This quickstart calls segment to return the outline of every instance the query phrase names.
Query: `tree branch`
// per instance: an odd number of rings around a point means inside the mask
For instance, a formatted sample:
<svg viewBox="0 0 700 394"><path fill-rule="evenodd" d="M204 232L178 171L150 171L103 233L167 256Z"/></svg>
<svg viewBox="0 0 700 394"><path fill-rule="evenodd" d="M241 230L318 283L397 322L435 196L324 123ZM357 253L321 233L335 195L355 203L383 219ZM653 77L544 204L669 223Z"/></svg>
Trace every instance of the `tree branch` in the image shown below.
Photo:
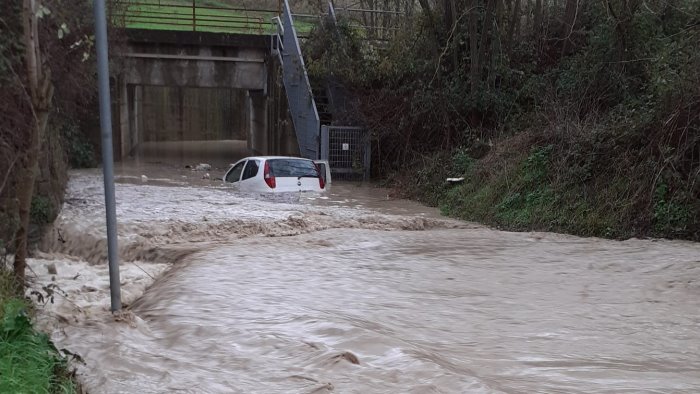
<svg viewBox="0 0 700 394"><path fill-rule="evenodd" d="M18 161L18 157L16 154L15 156L11 162L4 176L2 183L0 183L0 194L1 196L5 188L10 175L14 166L17 162Z"/></svg>
<svg viewBox="0 0 700 394"><path fill-rule="evenodd" d="M446 41L444 49L440 55L439 55L435 72L428 85L429 88L437 76L439 72L440 67L442 58L444 57L449 49L449 45L454 35L455 30L462 18L472 11L474 9L479 7L473 7L464 11L455 22L453 25L449 35Z"/></svg>

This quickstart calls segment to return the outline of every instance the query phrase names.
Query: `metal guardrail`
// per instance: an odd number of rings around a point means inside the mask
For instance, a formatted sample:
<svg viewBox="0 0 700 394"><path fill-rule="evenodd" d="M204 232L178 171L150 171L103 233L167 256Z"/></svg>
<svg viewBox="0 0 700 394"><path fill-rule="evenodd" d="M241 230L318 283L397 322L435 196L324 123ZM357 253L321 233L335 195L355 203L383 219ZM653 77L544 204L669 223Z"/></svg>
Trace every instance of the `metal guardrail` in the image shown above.
<svg viewBox="0 0 700 394"><path fill-rule="evenodd" d="M272 17L272 21L276 28L276 32L270 36L271 43L270 46L272 55L276 57L281 64L283 64L282 54L284 50L283 38L284 34L284 29L280 16Z"/></svg>
<svg viewBox="0 0 700 394"><path fill-rule="evenodd" d="M335 7L329 1L329 11L321 16L326 17L330 16L333 21L337 21L339 17L345 18L352 25L364 31L366 40L381 42L389 42L401 29L401 27L406 20L404 12L378 9L367 9L348 7Z"/></svg>
<svg viewBox="0 0 700 394"><path fill-rule="evenodd" d="M195 0L170 1L158 0L142 0L138 1L126 1L113 16L117 22L121 22L127 28L144 28L148 29L243 33L270 34L275 31L275 25L271 22L272 17L279 15L279 10L256 9L228 6L215 6Z"/></svg>
<svg viewBox="0 0 700 394"><path fill-rule="evenodd" d="M208 0L120 0L112 16L113 20L124 27L149 29L233 33L266 34L276 34L277 27L272 18L281 17L284 2L280 0L278 9L261 9L231 6ZM338 16L342 15L367 32L367 38L377 40L386 40L394 35L404 16L402 12L354 8L336 8L335 12ZM302 14L294 14L289 11L294 20L297 37L302 38L307 37L320 18L327 17L327 12L320 15Z"/></svg>
<svg viewBox="0 0 700 394"><path fill-rule="evenodd" d="M204 0L121 0L112 17L118 25L129 28L230 33L267 34L277 34L277 25L272 18L281 17L282 9L282 0L278 9L261 9L223 5L210 5L215 2ZM299 14L291 14L296 20L297 33L302 37L306 37L318 20L319 16Z"/></svg>

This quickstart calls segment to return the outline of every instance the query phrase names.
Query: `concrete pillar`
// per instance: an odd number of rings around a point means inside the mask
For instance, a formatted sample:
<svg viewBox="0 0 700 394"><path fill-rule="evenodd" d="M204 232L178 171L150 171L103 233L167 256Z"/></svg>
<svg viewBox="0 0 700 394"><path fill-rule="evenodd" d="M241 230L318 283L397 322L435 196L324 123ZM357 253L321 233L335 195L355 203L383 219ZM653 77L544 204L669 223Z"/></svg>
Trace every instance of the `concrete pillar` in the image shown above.
<svg viewBox="0 0 700 394"><path fill-rule="evenodd" d="M132 84L128 90L129 94L129 103L130 107L129 112L130 116L129 120L130 130L130 140L131 144L129 153L134 154L142 138L141 136L142 126L142 113L143 91L142 86Z"/></svg>
<svg viewBox="0 0 700 394"><path fill-rule="evenodd" d="M245 123L246 131L246 139L247 147L250 152L253 152L254 141L254 137L252 133L251 120L252 117L249 115L251 114L252 102L249 91L245 91L244 102Z"/></svg>
<svg viewBox="0 0 700 394"><path fill-rule="evenodd" d="M263 91L248 91L246 98L247 103L246 107L249 114L248 138L247 140L248 148L257 155L268 155L269 153L267 112L268 100Z"/></svg>
<svg viewBox="0 0 700 394"><path fill-rule="evenodd" d="M136 127L135 123L136 111L136 96L135 94L136 86L132 85L128 85L127 89L128 105L128 126L130 146L127 154L131 155L135 146L136 142L135 137L135 131Z"/></svg>
<svg viewBox="0 0 700 394"><path fill-rule="evenodd" d="M125 77L121 75L118 79L119 85L118 99L119 103L119 130L120 150L119 155L115 158L118 162L130 154L131 147L130 138L129 105L128 88Z"/></svg>

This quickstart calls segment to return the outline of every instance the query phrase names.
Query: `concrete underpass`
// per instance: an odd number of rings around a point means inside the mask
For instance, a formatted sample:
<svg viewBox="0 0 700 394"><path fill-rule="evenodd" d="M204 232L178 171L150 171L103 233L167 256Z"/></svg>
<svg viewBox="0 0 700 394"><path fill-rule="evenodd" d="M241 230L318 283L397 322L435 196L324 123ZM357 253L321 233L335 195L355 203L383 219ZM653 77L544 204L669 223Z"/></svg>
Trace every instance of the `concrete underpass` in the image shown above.
<svg viewBox="0 0 700 394"><path fill-rule="evenodd" d="M272 52L270 36L262 35L127 29L127 45L118 52L123 67L117 78L113 93L115 149L115 157L122 159L133 158L177 162L204 161L218 163L229 163L248 155L299 155L299 149L284 90L279 62Z"/></svg>

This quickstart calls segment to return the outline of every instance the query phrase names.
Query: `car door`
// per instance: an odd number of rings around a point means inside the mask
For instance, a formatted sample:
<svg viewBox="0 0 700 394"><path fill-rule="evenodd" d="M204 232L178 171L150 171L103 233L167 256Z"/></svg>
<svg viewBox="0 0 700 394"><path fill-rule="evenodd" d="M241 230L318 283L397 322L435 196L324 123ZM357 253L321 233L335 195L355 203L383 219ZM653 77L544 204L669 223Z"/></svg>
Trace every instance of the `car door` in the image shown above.
<svg viewBox="0 0 700 394"><path fill-rule="evenodd" d="M328 161L324 160L314 160L313 162L316 164L320 174L324 181L325 185L327 185L328 186L331 182L331 175Z"/></svg>
<svg viewBox="0 0 700 394"><path fill-rule="evenodd" d="M260 170L261 161L254 159L249 159L246 164L241 177L239 190L243 191L247 191L254 192L261 191L262 187L260 177L257 176Z"/></svg>
<svg viewBox="0 0 700 394"><path fill-rule="evenodd" d="M240 185L240 181L243 170L247 160L242 160L233 165L225 175L224 179L227 184L231 184L234 188L238 190Z"/></svg>

